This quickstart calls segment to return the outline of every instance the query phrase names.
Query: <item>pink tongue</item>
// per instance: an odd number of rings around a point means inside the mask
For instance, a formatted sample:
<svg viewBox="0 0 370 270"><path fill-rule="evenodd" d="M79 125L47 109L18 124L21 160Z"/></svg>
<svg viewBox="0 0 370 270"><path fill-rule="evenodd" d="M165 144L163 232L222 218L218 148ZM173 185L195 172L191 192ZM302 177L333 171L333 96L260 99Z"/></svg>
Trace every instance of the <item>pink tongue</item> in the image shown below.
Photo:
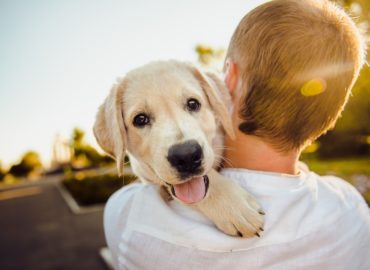
<svg viewBox="0 0 370 270"><path fill-rule="evenodd" d="M206 189L203 176L199 177L194 177L190 180L183 184L174 185L175 195L178 199L187 204L194 203L201 201L204 197L205 195Z"/></svg>

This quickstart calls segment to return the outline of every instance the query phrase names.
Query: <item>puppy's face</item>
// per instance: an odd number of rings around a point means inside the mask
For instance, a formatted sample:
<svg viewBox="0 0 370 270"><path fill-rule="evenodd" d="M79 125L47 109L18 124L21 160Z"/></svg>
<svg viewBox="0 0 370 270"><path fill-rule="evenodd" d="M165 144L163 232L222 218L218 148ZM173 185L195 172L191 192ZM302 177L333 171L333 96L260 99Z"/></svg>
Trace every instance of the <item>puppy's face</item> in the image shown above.
<svg viewBox="0 0 370 270"><path fill-rule="evenodd" d="M191 177L203 175L211 169L215 159L212 144L216 134L216 119L210 108L209 102L199 82L189 71L162 67L157 65L153 65L133 72L127 76L127 87L123 95L123 115L127 136L127 150L131 156L151 169L161 181L171 184L179 184Z"/></svg>
<svg viewBox="0 0 370 270"><path fill-rule="evenodd" d="M131 163L135 172L144 179L160 184L166 185L174 196L185 202L189 203L199 200L206 195L208 182L206 174L220 158L222 142L220 140L219 121L223 122L224 126L231 127L230 119L218 88L221 82L216 78L207 77L194 67L178 62L156 62L130 72L120 83L114 93L113 104L106 101L104 106L116 106L116 114L112 116L120 118L111 127L118 126L118 129L125 129L114 135L99 136L96 125L94 131L99 143L104 147L99 137L120 136L130 157ZM110 116L107 116L107 108L104 108L105 120L109 120ZM108 152L117 157L114 149ZM105 130L110 125L105 124ZM113 139L111 146L115 144Z"/></svg>

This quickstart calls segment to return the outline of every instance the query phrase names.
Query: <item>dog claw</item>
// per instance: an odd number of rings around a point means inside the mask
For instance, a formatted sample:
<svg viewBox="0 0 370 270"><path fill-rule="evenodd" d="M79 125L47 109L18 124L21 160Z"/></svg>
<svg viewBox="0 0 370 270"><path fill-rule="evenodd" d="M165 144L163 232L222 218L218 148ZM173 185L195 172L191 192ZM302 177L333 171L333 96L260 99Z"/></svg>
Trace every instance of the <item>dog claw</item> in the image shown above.
<svg viewBox="0 0 370 270"><path fill-rule="evenodd" d="M265 212L263 210L259 210L258 213L262 215L265 215Z"/></svg>
<svg viewBox="0 0 370 270"><path fill-rule="evenodd" d="M237 235L240 237L243 237L243 234L239 231L237 231Z"/></svg>
<svg viewBox="0 0 370 270"><path fill-rule="evenodd" d="M257 232L256 231L256 236L261 237L259 233Z"/></svg>

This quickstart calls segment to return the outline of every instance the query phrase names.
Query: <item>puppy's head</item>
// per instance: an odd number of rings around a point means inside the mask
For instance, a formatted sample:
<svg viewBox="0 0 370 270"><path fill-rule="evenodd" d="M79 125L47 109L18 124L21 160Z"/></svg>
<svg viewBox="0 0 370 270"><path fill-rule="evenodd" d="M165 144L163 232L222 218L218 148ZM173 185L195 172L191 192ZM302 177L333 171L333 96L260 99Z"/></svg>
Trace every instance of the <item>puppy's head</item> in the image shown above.
<svg viewBox="0 0 370 270"><path fill-rule="evenodd" d="M126 150L129 155L132 167L135 173L143 179L167 186L175 197L186 203L191 203L201 200L207 193L208 181L206 174L212 167L218 163L222 149L222 138L219 127L221 126L229 136L234 137L230 116L225 104L229 101L228 91L218 77L212 74L203 73L195 67L187 63L169 61L152 63L132 71L116 84L99 110L94 128L94 134L100 146L110 155L116 159L118 171L122 174L124 157Z"/></svg>

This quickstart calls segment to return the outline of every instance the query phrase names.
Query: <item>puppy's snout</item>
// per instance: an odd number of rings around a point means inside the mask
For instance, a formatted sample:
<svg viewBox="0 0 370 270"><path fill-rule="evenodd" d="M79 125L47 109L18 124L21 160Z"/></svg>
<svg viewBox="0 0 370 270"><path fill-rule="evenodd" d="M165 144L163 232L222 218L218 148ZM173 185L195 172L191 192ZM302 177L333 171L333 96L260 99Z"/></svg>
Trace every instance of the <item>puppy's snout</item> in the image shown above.
<svg viewBox="0 0 370 270"><path fill-rule="evenodd" d="M170 164L181 174L185 177L195 174L200 173L203 156L203 152L201 147L197 141L193 140L190 140L184 143L171 146L168 152L168 156L167 158Z"/></svg>

